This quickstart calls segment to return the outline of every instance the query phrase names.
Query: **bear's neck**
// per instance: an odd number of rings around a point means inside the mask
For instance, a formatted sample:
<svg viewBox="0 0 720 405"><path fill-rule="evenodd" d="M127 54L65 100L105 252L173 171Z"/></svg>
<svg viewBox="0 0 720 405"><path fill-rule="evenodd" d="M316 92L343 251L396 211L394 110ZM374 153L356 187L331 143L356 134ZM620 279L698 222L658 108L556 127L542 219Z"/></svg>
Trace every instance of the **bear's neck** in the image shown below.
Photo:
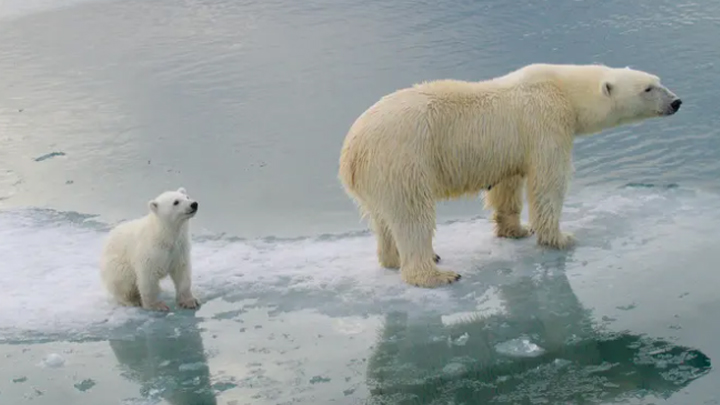
<svg viewBox="0 0 720 405"><path fill-rule="evenodd" d="M155 215L151 214L149 220L153 222L153 226L151 228L156 234L157 238L166 241L173 241L187 237L189 230L188 221L186 220L176 223L170 223L161 220Z"/></svg>
<svg viewBox="0 0 720 405"><path fill-rule="evenodd" d="M613 106L611 102L602 98L598 98L596 86L582 83L570 83L563 83L564 93L568 96L570 103L573 107L575 115L575 135L579 136L595 134L605 129L611 128L617 125L613 119Z"/></svg>

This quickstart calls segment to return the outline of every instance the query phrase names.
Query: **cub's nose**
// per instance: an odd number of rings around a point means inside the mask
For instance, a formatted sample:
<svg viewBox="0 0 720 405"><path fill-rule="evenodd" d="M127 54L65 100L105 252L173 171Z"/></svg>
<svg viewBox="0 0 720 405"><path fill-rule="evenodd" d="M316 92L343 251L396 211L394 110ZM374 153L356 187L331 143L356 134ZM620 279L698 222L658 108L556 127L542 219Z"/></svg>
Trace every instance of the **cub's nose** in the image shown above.
<svg viewBox="0 0 720 405"><path fill-rule="evenodd" d="M193 210L197 210L198 206L198 203L196 202L192 202L190 206Z"/></svg>
<svg viewBox="0 0 720 405"><path fill-rule="evenodd" d="M678 111L682 103L682 100L680 99L675 99L671 104L671 108L676 112Z"/></svg>

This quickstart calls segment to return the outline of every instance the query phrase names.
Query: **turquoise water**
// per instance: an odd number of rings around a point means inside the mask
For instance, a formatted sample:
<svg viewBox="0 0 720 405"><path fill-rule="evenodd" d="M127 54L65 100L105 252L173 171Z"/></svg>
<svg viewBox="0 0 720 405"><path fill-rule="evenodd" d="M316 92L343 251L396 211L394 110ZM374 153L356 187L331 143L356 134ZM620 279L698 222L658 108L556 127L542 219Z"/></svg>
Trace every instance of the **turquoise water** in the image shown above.
<svg viewBox="0 0 720 405"><path fill-rule="evenodd" d="M713 367L720 330L716 236L720 215L720 118L715 114L720 4L659 1L378 2L322 1L63 1L7 1L0 3L0 259L0 404L506 404L720 404L719 377ZM405 286L396 272L378 267L374 241L336 179L339 148L351 122L380 96L418 81L439 78L482 80L532 62L603 63L652 71L684 101L678 115L577 140L574 177L562 224L579 238L579 246L568 253L542 250L532 240L495 240L480 199L441 203L435 247L446 267L464 275L459 283L432 291ZM202 309L158 314L115 306L101 289L96 267L103 238L115 222L144 214L148 200L163 190L184 186L202 206L193 223L195 287ZM171 283L164 282L165 298L173 302Z"/></svg>

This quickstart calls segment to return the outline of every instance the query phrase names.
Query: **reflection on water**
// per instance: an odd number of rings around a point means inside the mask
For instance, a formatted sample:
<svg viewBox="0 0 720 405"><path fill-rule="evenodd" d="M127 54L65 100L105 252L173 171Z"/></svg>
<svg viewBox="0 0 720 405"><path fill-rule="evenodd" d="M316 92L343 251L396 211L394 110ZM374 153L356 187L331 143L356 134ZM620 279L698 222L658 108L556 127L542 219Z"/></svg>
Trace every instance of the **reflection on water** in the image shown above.
<svg viewBox="0 0 720 405"><path fill-rule="evenodd" d="M120 365L120 375L140 385L140 393L143 398L153 399L162 398L172 405L217 405L214 391L210 384L210 374L197 319L192 315L181 314L182 319L171 331L161 325L151 324L144 328L139 328L136 335L123 339L109 339L110 346Z"/></svg>
<svg viewBox="0 0 720 405"><path fill-rule="evenodd" d="M589 313L576 299L562 266L542 269L537 277L525 278L514 284L498 286L497 293L503 304L501 313L487 316L476 314L444 324L440 316L423 316L412 320L404 313L393 313L387 316L377 346L368 364L368 382L371 394L370 404L517 404L604 403L629 398L656 397L666 399L711 369L710 359L702 352L666 341L632 333L607 332L593 323Z"/></svg>

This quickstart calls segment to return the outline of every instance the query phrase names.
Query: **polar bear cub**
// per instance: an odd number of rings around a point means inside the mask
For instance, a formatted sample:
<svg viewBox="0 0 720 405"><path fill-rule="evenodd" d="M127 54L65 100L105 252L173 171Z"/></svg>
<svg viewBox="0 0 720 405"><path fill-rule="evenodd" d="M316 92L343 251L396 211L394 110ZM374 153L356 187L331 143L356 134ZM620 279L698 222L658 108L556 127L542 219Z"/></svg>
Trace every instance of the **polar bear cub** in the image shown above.
<svg viewBox="0 0 720 405"><path fill-rule="evenodd" d="M101 259L101 278L106 288L121 305L136 306L152 310L168 311L169 307L158 299L160 291L160 280L169 275L175 285L177 304L183 308L198 308L199 302L191 293L191 246L189 234L189 220L195 216L198 210L198 203L190 198L182 187L175 191L167 191L148 202L149 213L141 218L125 222L114 228L109 234L103 249Z"/></svg>

